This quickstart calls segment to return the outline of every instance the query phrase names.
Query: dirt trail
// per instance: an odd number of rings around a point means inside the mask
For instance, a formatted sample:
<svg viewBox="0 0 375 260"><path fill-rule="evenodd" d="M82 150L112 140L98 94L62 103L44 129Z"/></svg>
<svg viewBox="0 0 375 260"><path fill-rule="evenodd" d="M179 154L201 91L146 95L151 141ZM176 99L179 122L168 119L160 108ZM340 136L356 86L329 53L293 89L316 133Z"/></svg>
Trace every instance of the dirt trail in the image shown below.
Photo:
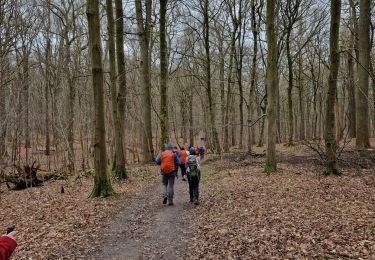
<svg viewBox="0 0 375 260"><path fill-rule="evenodd" d="M130 202L115 218L109 225L107 232L101 237L96 252L90 259L175 259L179 259L183 258L181 253L186 252L185 247L188 234L186 229L187 223L183 219L184 214L189 208L194 207L188 200L188 192L187 183L180 178L175 180L175 191L174 206L170 206L162 205L162 199L160 195L161 187L161 182L153 184L141 194Z"/></svg>

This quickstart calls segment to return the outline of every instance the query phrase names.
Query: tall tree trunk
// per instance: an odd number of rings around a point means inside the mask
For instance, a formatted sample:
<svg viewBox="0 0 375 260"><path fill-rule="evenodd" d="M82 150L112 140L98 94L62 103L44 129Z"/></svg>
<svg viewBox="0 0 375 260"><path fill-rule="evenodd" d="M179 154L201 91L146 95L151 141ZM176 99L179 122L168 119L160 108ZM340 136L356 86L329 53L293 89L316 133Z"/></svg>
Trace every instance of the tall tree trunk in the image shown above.
<svg viewBox="0 0 375 260"><path fill-rule="evenodd" d="M239 144L239 148L242 149L243 147L243 142L244 120L244 96L243 91L242 72L244 51L245 33L246 27L243 23L242 12L242 6L243 2L241 1L239 2L238 15L238 21L239 25L237 37L238 39L238 45L237 45L235 58L236 64L236 73L238 84L240 97L239 104L240 126Z"/></svg>
<svg viewBox="0 0 375 260"><path fill-rule="evenodd" d="M167 80L168 74L167 76L168 68L167 53L166 30L166 20L167 0L160 0L160 99L160 122L161 132L160 149L163 150L168 141L169 132L168 119L168 106L167 85Z"/></svg>
<svg viewBox="0 0 375 260"><path fill-rule="evenodd" d="M278 86L278 78L277 59L278 51L276 29L275 25L276 13L276 0L267 0L266 21L266 28L268 48L267 63L267 104L267 122L268 120L267 129L267 152L265 170L267 172L271 172L276 171L277 164L276 159L276 127Z"/></svg>
<svg viewBox="0 0 375 260"><path fill-rule="evenodd" d="M116 164L117 168L117 172L121 173L119 177L125 179L127 178L126 165L126 157L125 134L125 121L126 93L127 89L126 82L125 57L124 52L124 25L122 0L115 0L115 12L116 16L115 23L116 45L117 67L117 82L118 86L117 101L119 133L118 139L121 144L119 154L122 154L122 156L118 158Z"/></svg>
<svg viewBox="0 0 375 260"><path fill-rule="evenodd" d="M30 133L30 123L29 94L29 84L30 80L29 75L29 56L30 54L28 49L27 46L23 46L24 50L23 51L23 61L22 65L23 77L23 98L22 105L24 106L23 121L24 125L23 126L23 130L25 139L26 157L26 161L28 161L28 149L31 148Z"/></svg>
<svg viewBox="0 0 375 260"><path fill-rule="evenodd" d="M286 47L288 66L288 86L287 90L288 104L288 138L287 145L291 146L292 144L293 146L294 130L294 126L293 121L294 123L293 106L293 99L292 95L293 85L293 62L290 47L290 36L291 32L292 31L288 30L286 40Z"/></svg>
<svg viewBox="0 0 375 260"><path fill-rule="evenodd" d="M211 77L211 65L210 48L210 44L209 33L210 35L209 26L209 0L204 0L203 13L204 17L203 28L204 46L205 50L205 67L206 73L205 77L206 83L206 89L207 93L209 110L210 124L211 135L212 137L213 148L215 152L221 152L220 143L216 127L216 119L215 106L212 94Z"/></svg>
<svg viewBox="0 0 375 260"><path fill-rule="evenodd" d="M193 113L193 91L194 89L192 85L189 89L188 100L188 107L189 125L189 144L190 146L194 146L194 130ZM191 84L193 85L194 83L192 80Z"/></svg>
<svg viewBox="0 0 375 260"><path fill-rule="evenodd" d="M221 107L220 105L221 111L221 141L224 145L225 141L224 139L225 119L225 113L226 109L225 102L225 56L224 49L223 45L224 45L223 37L220 36L220 40L218 50L219 48L220 61L219 66L219 70L220 90L220 101Z"/></svg>
<svg viewBox="0 0 375 260"><path fill-rule="evenodd" d="M303 99L304 95L304 85L302 81L302 68L303 70L302 63L302 54L301 52L297 55L299 56L298 63L299 68L298 73L298 81L299 86L298 88L299 98L299 102L300 122L300 140L305 140L305 123L306 125L305 118L305 114L304 107L305 103Z"/></svg>
<svg viewBox="0 0 375 260"><path fill-rule="evenodd" d="M45 135L46 139L45 144L45 155L49 156L50 154L50 118L49 113L50 113L49 109L50 97L50 92L52 84L52 78L51 63L52 53L51 42L50 38L47 38L46 55L46 66L45 71L46 75L45 92L45 103L46 107L45 118L45 131L46 131Z"/></svg>
<svg viewBox="0 0 375 260"><path fill-rule="evenodd" d="M356 123L356 132L357 136L356 141L356 149L363 149L371 147L369 141L368 110L368 100L369 78L370 44L370 10L371 12L370 4L370 0L360 0L359 30L358 32L359 40L358 42L359 58L358 74L359 82L356 95L356 116L357 120Z"/></svg>
<svg viewBox="0 0 375 260"><path fill-rule="evenodd" d="M135 0L136 13L137 23L137 28L140 48L141 56L141 66L142 74L141 72L142 84L142 109L143 107L142 115L143 119L142 132L142 142L143 162L149 162L153 161L154 157L154 153L152 135L151 112L151 90L150 67L150 59L149 52L151 25L151 16L152 0L146 0L146 19L143 18L142 4L142 0Z"/></svg>
<svg viewBox="0 0 375 260"><path fill-rule="evenodd" d="M349 126L348 132L349 138L355 138L356 136L356 112L355 93L354 72L354 67L352 53L353 53L350 49L347 55L348 76L347 88L349 101L348 100L349 119L348 128Z"/></svg>
<svg viewBox="0 0 375 260"><path fill-rule="evenodd" d="M68 86L68 93L67 112L67 130L68 152L68 169L70 172L74 172L75 168L74 139L74 114L75 94L74 83L75 79L74 79L70 69L71 65L71 43L69 39L68 31L66 31L64 35L65 47L65 70Z"/></svg>
<svg viewBox="0 0 375 260"><path fill-rule="evenodd" d="M337 82L337 79L340 61L339 46L339 30L340 24L341 4L341 0L331 0L331 11L330 34L330 69L328 81L328 86L326 102L325 132L325 141L326 157L325 174L327 175L340 173L337 167L337 163L336 150L337 146L335 138L335 111L334 107L336 102Z"/></svg>
<svg viewBox="0 0 375 260"><path fill-rule="evenodd" d="M256 73L258 45L258 33L256 19L256 4L255 0L251 0L251 23L253 39L253 54L250 75L251 73L250 89L248 105L248 136L248 145L247 149L250 153L252 150L252 144L254 140L253 136L254 130L254 129L250 127L250 125L253 119L253 111L255 108L254 104L255 102L254 98L256 78Z"/></svg>
<svg viewBox="0 0 375 260"><path fill-rule="evenodd" d="M232 105L232 93L231 93L233 69L233 61L235 53L235 42L236 28L235 26L234 30L231 35L231 45L229 62L228 73L227 94L226 104L225 109L225 113L224 140L224 150L225 152L229 152L229 117L230 109Z"/></svg>
<svg viewBox="0 0 375 260"><path fill-rule="evenodd" d="M112 174L115 179L126 179L125 160L125 156L123 146L123 142L122 138L123 134L123 130L121 126L121 121L124 120L119 117L118 102L117 80L116 59L115 34L115 24L113 12L113 7L112 0L106 0L107 25L108 31L108 48L109 54L110 76L110 85L111 101L112 115L114 127L114 141L115 149L114 156L112 164Z"/></svg>
<svg viewBox="0 0 375 260"><path fill-rule="evenodd" d="M103 83L104 83L102 59L102 54L100 34L99 4L99 0L87 0L87 8L86 13L88 21L88 34L89 40L88 44L91 61L92 83L94 96L94 116L95 127L93 144L94 150L94 160L95 170L94 187L89 197L99 197L97 196L105 197L113 194L114 191L107 173L107 166L105 134L105 118L104 95Z"/></svg>

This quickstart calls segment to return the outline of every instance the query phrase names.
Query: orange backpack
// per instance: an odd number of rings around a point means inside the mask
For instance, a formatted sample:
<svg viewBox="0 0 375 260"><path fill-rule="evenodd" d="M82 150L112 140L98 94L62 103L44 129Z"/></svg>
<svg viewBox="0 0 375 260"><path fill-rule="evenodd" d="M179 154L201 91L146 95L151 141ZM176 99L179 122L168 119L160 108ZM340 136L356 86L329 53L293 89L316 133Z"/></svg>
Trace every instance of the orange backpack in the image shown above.
<svg viewBox="0 0 375 260"><path fill-rule="evenodd" d="M181 164L185 164L187 156L187 154L185 150L181 150L180 153L180 158Z"/></svg>
<svg viewBox="0 0 375 260"><path fill-rule="evenodd" d="M166 174L168 174L172 173L175 169L174 156L174 152L172 151L168 150L163 152L162 151L161 158L161 171Z"/></svg>

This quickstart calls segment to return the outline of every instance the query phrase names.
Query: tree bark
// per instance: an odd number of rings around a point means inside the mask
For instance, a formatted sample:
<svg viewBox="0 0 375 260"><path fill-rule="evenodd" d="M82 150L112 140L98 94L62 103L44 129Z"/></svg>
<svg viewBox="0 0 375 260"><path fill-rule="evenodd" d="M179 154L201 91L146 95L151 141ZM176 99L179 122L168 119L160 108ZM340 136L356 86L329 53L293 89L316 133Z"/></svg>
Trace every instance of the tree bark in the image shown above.
<svg viewBox="0 0 375 260"><path fill-rule="evenodd" d="M118 158L117 162L118 172L120 172L120 178L125 179L127 178L126 163L126 157L125 134L125 116L127 88L126 81L125 59L124 50L124 28L123 9L122 0L115 0L115 12L116 16L115 23L116 45L117 69L117 82L118 86L117 101L119 132L120 134L118 138L121 145L119 153L123 155Z"/></svg>
<svg viewBox="0 0 375 260"><path fill-rule="evenodd" d="M100 34L99 4L99 0L87 0L87 8L86 13L88 21L88 36L89 40L88 44L91 61L92 83L94 96L94 116L95 127L93 144L94 150L94 160L95 170L94 187L89 197L99 197L97 196L105 197L114 194L114 191L107 173L106 143L105 138L105 115L103 87L104 80L103 75L102 54Z"/></svg>
<svg viewBox="0 0 375 260"><path fill-rule="evenodd" d="M288 66L288 86L287 90L288 104L288 138L287 145L291 146L293 145L294 131L294 126L293 121L294 123L293 106L293 99L292 95L293 85L293 64L292 57L290 49L290 35L291 31L290 30L287 32L286 43L286 47Z"/></svg>
<svg viewBox="0 0 375 260"><path fill-rule="evenodd" d="M359 38L358 43L359 59L358 72L359 84L356 90L356 132L357 136L356 141L356 149L365 149L370 147L369 138L368 113L368 100L369 78L369 74L370 69L369 65L370 57L370 22L371 24L370 15L370 0L360 0L359 30L358 33Z"/></svg>
<svg viewBox="0 0 375 260"><path fill-rule="evenodd" d="M275 25L276 7L276 0L267 0L266 21L266 28L268 49L267 62L267 107L267 152L265 170L267 172L271 172L276 171L277 164L276 157L276 127L277 107L278 77L277 60L278 51L276 29Z"/></svg>
<svg viewBox="0 0 375 260"><path fill-rule="evenodd" d="M210 127L212 139L213 148L215 152L221 152L220 143L216 127L216 119L215 106L212 94L211 77L211 67L210 46L210 42L209 35L210 31L209 22L209 0L204 0L203 13L204 18L203 27L204 46L205 50L205 69L206 75L205 79L206 83L206 89L207 93L209 110L210 122Z"/></svg>
<svg viewBox="0 0 375 260"><path fill-rule="evenodd" d="M336 150L337 146L335 136L335 109L337 86L337 79L340 62L339 45L339 29L340 25L341 5L341 0L331 0L331 11L330 34L330 69L328 81L328 85L326 101L325 133L325 144L326 156L325 169L324 173L327 175L340 173L337 167L337 163Z"/></svg>
<svg viewBox="0 0 375 260"><path fill-rule="evenodd" d="M251 73L250 89L248 105L248 125L249 123L248 130L248 144L247 148L248 152L252 152L252 144L254 140L253 135L254 131L250 126L251 122L253 119L253 111L255 108L254 104L255 102L254 98L256 78L256 73L258 46L258 30L256 20L256 4L255 0L251 0L251 23L253 39L253 54L250 75Z"/></svg>
<svg viewBox="0 0 375 260"><path fill-rule="evenodd" d="M45 102L46 106L45 119L45 132L46 130L45 137L46 138L45 145L45 155L49 156L50 154L50 118L49 113L50 113L49 109L50 97L50 91L52 83L52 79L51 62L52 54L51 41L48 37L47 39L46 54L46 67L45 71L46 75L45 92Z"/></svg>
<svg viewBox="0 0 375 260"><path fill-rule="evenodd" d="M224 133L224 150L225 152L229 152L229 140L230 142L229 135L229 117L230 109L232 106L232 99L233 101L231 90L232 92L232 83L233 65L233 61L235 53L235 42L237 26L238 25L234 24L234 28L232 33L231 36L231 44L229 61L228 72L227 94L225 110L225 116L224 120L225 124Z"/></svg>
<svg viewBox="0 0 375 260"><path fill-rule="evenodd" d="M349 116L348 124L349 138L355 138L356 136L356 112L355 93L354 72L353 55L351 50L350 49L347 55L348 76L347 88L348 94L348 107L349 113L348 118Z"/></svg>
<svg viewBox="0 0 375 260"><path fill-rule="evenodd" d="M136 13L137 23L137 28L140 47L141 57L142 99L142 115L143 119L142 126L142 142L143 162L149 162L153 161L154 153L152 135L151 112L151 90L150 69L149 42L150 38L151 24L151 16L152 0L146 0L146 19L143 18L142 4L142 0L135 0Z"/></svg>
<svg viewBox="0 0 375 260"><path fill-rule="evenodd" d="M161 132L160 149L163 150L168 141L169 132L168 117L168 103L167 88L168 66L167 53L166 30L166 18L167 0L160 0L160 122Z"/></svg>
<svg viewBox="0 0 375 260"><path fill-rule="evenodd" d="M109 54L110 76L110 88L111 100L112 116L114 127L114 142L115 150L113 159L112 164L112 174L115 179L126 179L125 161L125 157L123 147L123 142L122 138L123 134L123 130L121 126L121 119L119 116L118 102L117 79L116 58L115 35L115 24L113 12L113 7L112 0L106 0L107 27L108 29L108 50Z"/></svg>

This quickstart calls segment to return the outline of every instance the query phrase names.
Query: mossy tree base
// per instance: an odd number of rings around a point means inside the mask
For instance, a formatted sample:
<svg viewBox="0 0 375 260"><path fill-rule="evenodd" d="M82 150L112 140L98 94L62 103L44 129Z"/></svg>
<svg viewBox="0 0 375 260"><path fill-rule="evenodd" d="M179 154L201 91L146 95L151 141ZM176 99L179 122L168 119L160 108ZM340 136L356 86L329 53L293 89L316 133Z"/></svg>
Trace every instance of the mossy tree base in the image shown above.
<svg viewBox="0 0 375 260"><path fill-rule="evenodd" d="M125 166L117 164L116 156L115 155L112 163L111 172L111 174L113 179L118 180L124 180L128 178L127 172Z"/></svg>
<svg viewBox="0 0 375 260"><path fill-rule="evenodd" d="M343 173L337 168L337 163L335 162L327 162L326 165L325 169L323 173L325 176L334 175L339 176Z"/></svg>
<svg viewBox="0 0 375 260"><path fill-rule="evenodd" d="M90 194L89 197L90 198L100 197L104 198L115 194L115 192L110 182L104 182L104 183L97 184L99 183L95 183L93 189Z"/></svg>
<svg viewBox="0 0 375 260"><path fill-rule="evenodd" d="M265 173L269 173L276 172L277 170L276 166L269 165L265 165L263 172Z"/></svg>

